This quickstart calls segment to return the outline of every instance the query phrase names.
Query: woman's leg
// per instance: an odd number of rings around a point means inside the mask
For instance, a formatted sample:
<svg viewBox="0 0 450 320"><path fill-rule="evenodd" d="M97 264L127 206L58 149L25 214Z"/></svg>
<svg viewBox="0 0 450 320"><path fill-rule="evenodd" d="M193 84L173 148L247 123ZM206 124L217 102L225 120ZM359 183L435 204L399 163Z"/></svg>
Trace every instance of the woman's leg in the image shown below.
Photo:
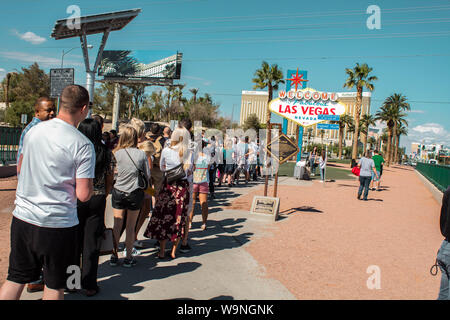
<svg viewBox="0 0 450 320"><path fill-rule="evenodd" d="M361 196L363 191L364 185L364 181L363 177L359 176L359 180L360 184L358 192L358 200Z"/></svg>
<svg viewBox="0 0 450 320"><path fill-rule="evenodd" d="M197 193L193 193L193 201L192 205L191 212L188 213L188 220L186 223L185 227L185 231L183 237L182 245L186 246L188 242L188 238L189 230L190 230L194 214L194 211Z"/></svg>
<svg viewBox="0 0 450 320"><path fill-rule="evenodd" d="M114 222L113 231L115 242L116 248L117 248L120 241L120 235L123 223L125 212L127 210L121 209L114 209L113 207Z"/></svg>
<svg viewBox="0 0 450 320"><path fill-rule="evenodd" d="M83 289L92 290L97 290L97 276L99 257L99 242L104 230L104 217L106 202L106 196L98 195L92 197L90 201L90 215L87 219L84 228L84 245L82 255L82 271L81 284Z"/></svg>
<svg viewBox="0 0 450 320"><path fill-rule="evenodd" d="M200 193L199 198L201 207L202 215L202 230L205 230L206 228L206 224L208 216L208 201L207 203L208 194L206 193Z"/></svg>
<svg viewBox="0 0 450 320"><path fill-rule="evenodd" d="M147 198L144 198L143 204L139 213L136 226L135 233L135 241L137 241L138 234L144 223L146 218L148 217L150 213L151 203L152 200L153 199L145 197Z"/></svg>
<svg viewBox="0 0 450 320"><path fill-rule="evenodd" d="M165 239L163 240L159 240L160 246L159 257L164 257L165 255L165 251L167 240Z"/></svg>
<svg viewBox="0 0 450 320"><path fill-rule="evenodd" d="M135 236L136 224L138 216L140 210L128 210L126 225L126 241L125 241L127 253L126 258L131 260L132 256L133 246L135 240Z"/></svg>

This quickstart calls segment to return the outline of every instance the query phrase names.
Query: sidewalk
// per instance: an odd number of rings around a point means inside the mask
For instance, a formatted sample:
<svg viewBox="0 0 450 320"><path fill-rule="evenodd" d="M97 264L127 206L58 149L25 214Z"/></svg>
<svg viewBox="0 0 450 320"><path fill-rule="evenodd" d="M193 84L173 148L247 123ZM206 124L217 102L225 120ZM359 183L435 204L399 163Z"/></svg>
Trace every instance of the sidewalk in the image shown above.
<svg viewBox="0 0 450 320"><path fill-rule="evenodd" d="M235 197L255 189L258 185L251 183L247 187L243 184L231 189L226 187L216 188L217 199L213 201L208 221L208 227L206 231L201 231L201 216L199 212L194 216L193 228L190 234L190 244L193 250L186 254L178 253L176 260L158 260L156 250L153 246L155 240L143 240L147 248L143 250L143 255L137 257L138 264L131 269L120 266L114 267L109 266L109 257L101 257L99 271L99 285L102 291L94 297L87 298L79 294L66 294L64 298L68 300L87 299L143 299L147 300L168 299L221 299L225 300L242 299L275 299L296 299L278 280L266 278L264 270L252 256L244 249L249 243L250 239L264 236L263 228L267 225L266 221L250 218L247 211L237 211L225 209ZM25 291L21 299L35 300L42 298L42 293L36 293L30 294ZM111 206L108 200L106 220L107 226L112 227L113 220ZM146 239L141 234L138 239Z"/></svg>

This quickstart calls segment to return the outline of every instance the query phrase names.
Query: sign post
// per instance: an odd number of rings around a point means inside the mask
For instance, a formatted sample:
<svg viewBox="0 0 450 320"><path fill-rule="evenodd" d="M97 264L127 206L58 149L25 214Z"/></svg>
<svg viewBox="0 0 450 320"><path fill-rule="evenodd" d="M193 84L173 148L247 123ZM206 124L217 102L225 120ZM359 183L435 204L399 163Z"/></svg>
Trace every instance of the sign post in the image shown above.
<svg viewBox="0 0 450 320"><path fill-rule="evenodd" d="M273 197L277 197L278 175L279 166L289 160L293 156L299 152L299 149L295 142L291 140L282 132L278 137L267 146L267 152L274 160L278 162L278 169L276 173L275 181L274 186L274 192ZM274 151L272 147L274 144L278 146L278 152Z"/></svg>
<svg viewBox="0 0 450 320"><path fill-rule="evenodd" d="M297 70L287 70L286 92L290 91L293 84L295 87L295 92L300 86L300 89L306 89L306 82L308 82L307 77L307 71L303 70L299 71L297 67ZM297 161L301 161L301 153L303 141L303 136L304 130L303 126L299 126L297 125L299 131L297 136L298 142L298 146L300 150L297 156ZM288 123L288 119L284 118L283 121L283 134L287 134Z"/></svg>

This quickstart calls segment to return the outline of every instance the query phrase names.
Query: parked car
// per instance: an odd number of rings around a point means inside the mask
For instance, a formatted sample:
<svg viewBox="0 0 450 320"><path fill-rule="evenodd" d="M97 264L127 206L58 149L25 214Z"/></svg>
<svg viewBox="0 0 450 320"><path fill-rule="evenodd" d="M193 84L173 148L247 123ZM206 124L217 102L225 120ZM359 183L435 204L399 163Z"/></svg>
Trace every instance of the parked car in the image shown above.
<svg viewBox="0 0 450 320"><path fill-rule="evenodd" d="M433 164L437 165L438 163L438 161L434 159L430 159L429 162L429 164Z"/></svg>

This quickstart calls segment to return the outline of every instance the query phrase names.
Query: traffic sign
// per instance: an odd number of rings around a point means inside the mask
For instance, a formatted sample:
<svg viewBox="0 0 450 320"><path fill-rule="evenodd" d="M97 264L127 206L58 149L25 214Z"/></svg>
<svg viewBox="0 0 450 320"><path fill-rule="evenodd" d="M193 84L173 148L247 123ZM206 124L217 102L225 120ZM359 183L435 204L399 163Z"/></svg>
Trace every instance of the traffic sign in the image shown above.
<svg viewBox="0 0 450 320"><path fill-rule="evenodd" d="M62 91L66 86L74 84L74 68L60 68L56 69L50 69L50 82L51 90L50 94L51 98L58 98L61 94Z"/></svg>
<svg viewBox="0 0 450 320"><path fill-rule="evenodd" d="M26 124L27 122L27 114L21 114L21 124Z"/></svg>
<svg viewBox="0 0 450 320"><path fill-rule="evenodd" d="M268 153L272 156L281 164L285 162L300 151L297 145L282 132L278 137L273 140L268 146L267 144L267 149ZM272 149L275 144L278 144L278 153Z"/></svg>

